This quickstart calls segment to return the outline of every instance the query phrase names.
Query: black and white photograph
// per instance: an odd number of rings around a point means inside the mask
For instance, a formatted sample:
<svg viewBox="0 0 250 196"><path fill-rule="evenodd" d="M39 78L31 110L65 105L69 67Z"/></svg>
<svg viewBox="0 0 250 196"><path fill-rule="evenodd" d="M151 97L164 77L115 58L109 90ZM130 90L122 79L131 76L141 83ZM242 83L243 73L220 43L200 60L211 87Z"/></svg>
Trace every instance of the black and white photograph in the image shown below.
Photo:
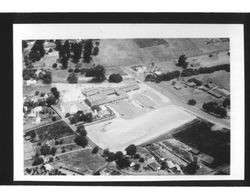
<svg viewBox="0 0 250 196"><path fill-rule="evenodd" d="M243 140L244 131L235 122L235 111L241 107L233 104L238 84L232 83L232 78L238 77L243 68L242 54L243 40L241 25L215 25L203 24L199 25L133 24L18 24L14 26L14 52L15 74L14 78L15 98L15 124L14 136L18 142L14 144L14 174L17 179L46 180L108 180L164 180L241 179L244 174L244 146L236 145Z"/></svg>

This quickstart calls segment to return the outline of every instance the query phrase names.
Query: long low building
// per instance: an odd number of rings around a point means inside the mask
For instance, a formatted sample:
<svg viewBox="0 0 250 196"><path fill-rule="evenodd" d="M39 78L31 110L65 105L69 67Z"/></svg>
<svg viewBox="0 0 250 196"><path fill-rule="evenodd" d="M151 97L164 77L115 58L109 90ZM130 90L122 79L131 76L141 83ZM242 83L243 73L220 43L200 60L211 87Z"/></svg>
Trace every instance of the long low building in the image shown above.
<svg viewBox="0 0 250 196"><path fill-rule="evenodd" d="M138 84L134 83L132 84L131 84L117 88L113 88L109 87L105 88L97 88L84 90L83 93L86 97L88 102L91 106L96 105L100 105L114 102L123 100L128 98L128 97L127 93L132 91L137 90L140 88Z"/></svg>

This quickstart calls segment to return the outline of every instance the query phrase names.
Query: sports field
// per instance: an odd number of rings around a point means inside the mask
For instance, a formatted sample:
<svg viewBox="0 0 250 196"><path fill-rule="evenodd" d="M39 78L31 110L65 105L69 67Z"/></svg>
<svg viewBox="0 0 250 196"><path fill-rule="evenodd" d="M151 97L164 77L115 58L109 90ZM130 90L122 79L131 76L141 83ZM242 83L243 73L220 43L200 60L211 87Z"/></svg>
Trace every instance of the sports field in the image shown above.
<svg viewBox="0 0 250 196"><path fill-rule="evenodd" d="M129 120L121 119L113 120L112 123L103 123L94 125L88 129L88 135L91 139L95 143L104 149L108 148L112 151L124 150L128 145L132 144L139 145L167 133L176 128L194 120L196 117L184 111L180 108L176 106L172 105L168 105L160 109L154 110L138 117Z"/></svg>

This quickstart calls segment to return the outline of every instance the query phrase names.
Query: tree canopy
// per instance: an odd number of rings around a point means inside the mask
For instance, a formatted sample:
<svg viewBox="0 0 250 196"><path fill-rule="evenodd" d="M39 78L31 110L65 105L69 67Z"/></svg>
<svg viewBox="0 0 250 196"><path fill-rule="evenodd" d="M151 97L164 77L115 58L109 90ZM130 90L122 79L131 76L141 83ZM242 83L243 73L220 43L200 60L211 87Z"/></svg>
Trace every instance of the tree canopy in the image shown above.
<svg viewBox="0 0 250 196"><path fill-rule="evenodd" d="M125 150L127 154L128 155L132 156L136 154L137 149L135 145L133 144L132 144L128 146Z"/></svg>
<svg viewBox="0 0 250 196"><path fill-rule="evenodd" d="M67 80L68 82L74 84L72 83L77 83L78 82L78 78L76 74L76 73L73 72L69 74Z"/></svg>
<svg viewBox="0 0 250 196"><path fill-rule="evenodd" d="M111 74L109 77L108 81L112 83L120 83L123 79L121 75L119 74Z"/></svg>
<svg viewBox="0 0 250 196"><path fill-rule="evenodd" d="M175 65L181 67L185 69L187 68L188 62L186 61L187 57L185 55L181 55L178 60L178 63Z"/></svg>

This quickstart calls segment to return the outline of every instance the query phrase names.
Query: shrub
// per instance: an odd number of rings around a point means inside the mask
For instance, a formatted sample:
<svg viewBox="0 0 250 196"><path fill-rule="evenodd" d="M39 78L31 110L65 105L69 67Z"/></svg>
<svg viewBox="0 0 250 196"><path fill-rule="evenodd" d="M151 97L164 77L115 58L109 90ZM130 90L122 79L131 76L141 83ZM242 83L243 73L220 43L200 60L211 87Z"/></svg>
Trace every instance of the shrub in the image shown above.
<svg viewBox="0 0 250 196"><path fill-rule="evenodd" d="M87 138L84 136L78 136L78 134L75 138L75 140L74 140L76 144L83 147L83 148L87 146L88 142Z"/></svg>
<svg viewBox="0 0 250 196"><path fill-rule="evenodd" d="M51 66L54 68L57 68L57 63L55 63Z"/></svg>
<svg viewBox="0 0 250 196"><path fill-rule="evenodd" d="M134 157L136 159L140 159L140 154L135 154Z"/></svg>
<svg viewBox="0 0 250 196"><path fill-rule="evenodd" d="M46 72L43 76L42 79L44 84L51 84L52 80L52 77L51 72L47 71Z"/></svg>
<svg viewBox="0 0 250 196"><path fill-rule="evenodd" d="M69 71L67 72L72 73L73 71L73 69L71 68L67 70Z"/></svg>
<svg viewBox="0 0 250 196"><path fill-rule="evenodd" d="M175 65L183 68L187 68L188 62L186 61L187 57L185 55L181 55L178 60L178 63Z"/></svg>
<svg viewBox="0 0 250 196"><path fill-rule="evenodd" d="M39 91L35 91L35 94L36 96L39 95L40 92Z"/></svg>
<svg viewBox="0 0 250 196"><path fill-rule="evenodd" d="M56 121L56 117L54 115L52 118L52 121Z"/></svg>
<svg viewBox="0 0 250 196"><path fill-rule="evenodd" d="M31 78L27 73L25 76L24 74L23 80L29 80Z"/></svg>
<svg viewBox="0 0 250 196"><path fill-rule="evenodd" d="M135 145L133 144L132 144L128 146L125 150L127 154L128 155L132 156L136 154L137 149Z"/></svg>
<svg viewBox="0 0 250 196"><path fill-rule="evenodd" d="M46 144L44 144L43 146L42 144L40 151L42 155L46 155L50 154L50 146Z"/></svg>
<svg viewBox="0 0 250 196"><path fill-rule="evenodd" d="M139 162L143 163L145 161L143 157L142 156L139 160Z"/></svg>
<svg viewBox="0 0 250 196"><path fill-rule="evenodd" d="M189 105L195 105L196 103L197 102L193 99L190 99L188 102Z"/></svg>
<svg viewBox="0 0 250 196"><path fill-rule="evenodd" d="M123 79L121 75L119 74L111 74L109 77L108 81L112 83L120 83Z"/></svg>
<svg viewBox="0 0 250 196"><path fill-rule="evenodd" d="M77 83L78 79L77 75L74 73L70 73L67 79L68 82L72 84L75 83Z"/></svg>
<svg viewBox="0 0 250 196"><path fill-rule="evenodd" d="M79 73L80 71L77 67L74 71L75 73Z"/></svg>
<svg viewBox="0 0 250 196"><path fill-rule="evenodd" d="M65 116L67 119L70 115L70 113L66 113Z"/></svg>
<svg viewBox="0 0 250 196"><path fill-rule="evenodd" d="M35 156L34 159L33 163L32 164L33 166L41 164L44 162L43 158L39 156Z"/></svg>
<svg viewBox="0 0 250 196"><path fill-rule="evenodd" d="M92 152L93 154L97 154L99 150L99 148L97 146L93 148Z"/></svg>

